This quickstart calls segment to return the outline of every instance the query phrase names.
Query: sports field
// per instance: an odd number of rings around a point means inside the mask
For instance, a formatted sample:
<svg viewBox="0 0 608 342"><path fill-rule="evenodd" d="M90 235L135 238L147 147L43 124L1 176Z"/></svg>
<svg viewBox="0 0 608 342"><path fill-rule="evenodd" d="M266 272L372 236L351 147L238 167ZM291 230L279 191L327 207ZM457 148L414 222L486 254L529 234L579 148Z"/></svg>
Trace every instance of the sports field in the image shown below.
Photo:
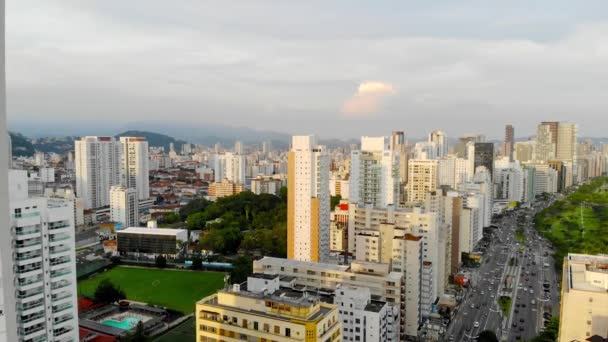
<svg viewBox="0 0 608 342"><path fill-rule="evenodd" d="M78 282L78 288L79 294L93 296L98 283L106 278L126 292L127 299L143 302L154 305L160 305L187 314L194 312L195 302L213 293L224 285L224 274L219 272L186 271L165 269L118 266L110 270Z"/></svg>
<svg viewBox="0 0 608 342"><path fill-rule="evenodd" d="M176 341L183 342L196 342L196 335L195 318L190 318L178 326L158 337L153 342L172 342Z"/></svg>

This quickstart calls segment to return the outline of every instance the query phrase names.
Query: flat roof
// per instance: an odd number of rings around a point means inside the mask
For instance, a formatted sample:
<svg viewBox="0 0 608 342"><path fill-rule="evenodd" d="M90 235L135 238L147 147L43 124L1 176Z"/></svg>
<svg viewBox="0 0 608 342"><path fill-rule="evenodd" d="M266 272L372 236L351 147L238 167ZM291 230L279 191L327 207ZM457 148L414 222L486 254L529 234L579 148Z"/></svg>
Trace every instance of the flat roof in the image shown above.
<svg viewBox="0 0 608 342"><path fill-rule="evenodd" d="M379 313L377 312L380 312L382 308L386 305L386 302L384 301L376 300L372 300L366 305L365 310L366 311Z"/></svg>
<svg viewBox="0 0 608 342"><path fill-rule="evenodd" d="M255 262L271 264L298 268L298 267L314 269L326 271L334 271L345 272L349 270L350 266L324 263L319 263L303 261L288 259L278 258L265 256L261 259Z"/></svg>
<svg viewBox="0 0 608 342"><path fill-rule="evenodd" d="M188 231L184 229L157 228L135 227L130 227L117 231L117 234L131 233L136 234L145 234L158 235L175 236L179 234L185 233Z"/></svg>

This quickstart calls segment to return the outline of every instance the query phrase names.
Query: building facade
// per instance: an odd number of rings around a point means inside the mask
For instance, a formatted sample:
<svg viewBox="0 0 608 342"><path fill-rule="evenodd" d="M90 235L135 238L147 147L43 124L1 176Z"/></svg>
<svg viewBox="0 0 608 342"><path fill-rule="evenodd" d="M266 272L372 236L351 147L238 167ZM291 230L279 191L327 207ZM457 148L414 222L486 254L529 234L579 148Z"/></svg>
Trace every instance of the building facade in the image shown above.
<svg viewBox="0 0 608 342"><path fill-rule="evenodd" d="M110 201L109 195L111 186L118 185L121 183L120 159L121 147L113 137L104 137L88 136L75 141L76 187L77 196L83 198L87 209L92 208L97 208L109 205Z"/></svg>
<svg viewBox="0 0 608 342"><path fill-rule="evenodd" d="M150 197L149 182L149 156L148 143L145 138L137 137L120 137L121 155L120 160L121 164L120 168L121 172L121 185L130 188L135 188L139 199L146 199Z"/></svg>
<svg viewBox="0 0 608 342"><path fill-rule="evenodd" d="M120 223L125 227L134 227L139 226L139 208L138 191L134 188L129 188L122 186L113 186L110 191L110 207L111 219L113 222Z"/></svg>
<svg viewBox="0 0 608 342"><path fill-rule="evenodd" d="M292 141L292 148L288 155L288 190L287 255L289 259L308 261L325 262L329 256L330 230L329 159L324 146L317 145L315 136L293 136Z"/></svg>

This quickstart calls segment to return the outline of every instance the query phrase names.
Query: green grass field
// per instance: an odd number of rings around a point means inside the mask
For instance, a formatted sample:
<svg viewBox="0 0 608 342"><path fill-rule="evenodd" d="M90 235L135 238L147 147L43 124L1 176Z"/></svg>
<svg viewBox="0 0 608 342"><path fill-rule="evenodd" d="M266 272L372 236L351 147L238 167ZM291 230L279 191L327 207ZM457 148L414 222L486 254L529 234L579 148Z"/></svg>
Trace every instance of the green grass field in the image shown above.
<svg viewBox="0 0 608 342"><path fill-rule="evenodd" d="M154 342L172 342L176 341L185 342L196 342L196 335L195 318L190 318L178 326L169 331L155 339Z"/></svg>
<svg viewBox="0 0 608 342"><path fill-rule="evenodd" d="M79 294L93 296L98 283L105 279L109 279L124 290L128 299L166 307L187 314L194 312L195 302L213 293L224 285L224 274L217 272L185 271L175 270L118 266L110 270L78 282L78 288Z"/></svg>

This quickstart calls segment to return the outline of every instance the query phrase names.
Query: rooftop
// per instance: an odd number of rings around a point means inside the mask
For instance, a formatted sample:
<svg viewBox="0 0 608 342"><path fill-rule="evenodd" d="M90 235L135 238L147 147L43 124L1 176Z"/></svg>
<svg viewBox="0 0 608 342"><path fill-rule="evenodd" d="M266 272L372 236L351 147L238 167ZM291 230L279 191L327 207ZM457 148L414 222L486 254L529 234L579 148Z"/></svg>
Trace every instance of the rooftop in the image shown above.
<svg viewBox="0 0 608 342"><path fill-rule="evenodd" d="M119 231L118 230L117 234L147 234L158 235L175 236L179 234L184 234L188 231L184 229L177 229L157 228L135 227L130 227Z"/></svg>
<svg viewBox="0 0 608 342"><path fill-rule="evenodd" d="M381 311L382 309L386 304L386 302L377 300L372 300L366 305L365 310L365 311L376 312L376 313Z"/></svg>
<svg viewBox="0 0 608 342"><path fill-rule="evenodd" d="M318 263L287 259L270 257L266 256L256 262L264 264L270 264L279 265L287 267L299 268L297 267L312 269L327 271L331 271L344 272L348 271L350 267L348 266L323 263Z"/></svg>

